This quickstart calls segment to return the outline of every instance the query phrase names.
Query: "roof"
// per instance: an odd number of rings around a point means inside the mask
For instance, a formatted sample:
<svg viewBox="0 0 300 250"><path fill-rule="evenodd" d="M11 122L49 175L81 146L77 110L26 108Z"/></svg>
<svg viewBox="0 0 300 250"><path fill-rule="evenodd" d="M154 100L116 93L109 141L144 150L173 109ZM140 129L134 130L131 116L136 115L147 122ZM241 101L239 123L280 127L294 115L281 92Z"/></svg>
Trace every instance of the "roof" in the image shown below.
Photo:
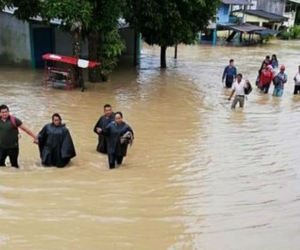
<svg viewBox="0 0 300 250"><path fill-rule="evenodd" d="M281 32L279 31L277 31L269 29L264 29L266 30L256 31L254 33L262 36L273 35L277 35Z"/></svg>
<svg viewBox="0 0 300 250"><path fill-rule="evenodd" d="M259 31L267 29L267 28L260 26L253 25L245 23L244 24L228 23L218 23L218 26L221 26L228 29L229 30L233 30L241 32L250 32Z"/></svg>
<svg viewBox="0 0 300 250"><path fill-rule="evenodd" d="M260 26L244 24L241 24L243 25L236 25L230 26L230 29L241 32L248 32L246 33L257 31L265 30L267 28Z"/></svg>
<svg viewBox="0 0 300 250"><path fill-rule="evenodd" d="M81 68L93 68L100 65L100 63L76 58L74 57L65 56L53 54L45 54L41 57L45 60L56 61L68 64L75 65Z"/></svg>
<svg viewBox="0 0 300 250"><path fill-rule="evenodd" d="M251 2L247 0L221 0L222 3L230 5L251 5Z"/></svg>
<svg viewBox="0 0 300 250"><path fill-rule="evenodd" d="M245 12L246 14L255 16L260 17L266 19L270 21L287 21L288 19L287 17L280 15L264 11L265 10L245 10Z"/></svg>

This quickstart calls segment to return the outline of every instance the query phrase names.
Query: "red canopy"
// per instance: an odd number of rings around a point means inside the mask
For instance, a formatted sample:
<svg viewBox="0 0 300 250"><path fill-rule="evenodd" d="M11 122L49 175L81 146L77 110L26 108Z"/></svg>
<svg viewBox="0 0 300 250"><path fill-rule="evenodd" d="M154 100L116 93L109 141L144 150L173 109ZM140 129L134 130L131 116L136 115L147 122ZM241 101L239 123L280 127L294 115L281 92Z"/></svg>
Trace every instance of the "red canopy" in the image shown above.
<svg viewBox="0 0 300 250"><path fill-rule="evenodd" d="M45 60L55 61L64 63L68 64L75 65L82 68L93 68L100 65L100 63L76 58L52 54L46 54L41 57Z"/></svg>

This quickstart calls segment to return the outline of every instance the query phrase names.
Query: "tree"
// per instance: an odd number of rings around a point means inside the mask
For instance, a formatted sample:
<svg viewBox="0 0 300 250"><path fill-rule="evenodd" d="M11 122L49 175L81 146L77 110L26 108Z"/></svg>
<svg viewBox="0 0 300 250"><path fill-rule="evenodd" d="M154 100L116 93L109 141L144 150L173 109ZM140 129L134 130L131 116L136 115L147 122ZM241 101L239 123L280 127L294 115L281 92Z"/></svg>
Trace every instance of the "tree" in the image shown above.
<svg viewBox="0 0 300 250"><path fill-rule="evenodd" d="M101 61L101 65L99 69L92 69L89 73L90 81L95 82L106 81L108 76L116 66L118 59L125 47L124 42L120 37L118 31L118 19L122 16L122 12L124 7L124 0L89 0L92 7L91 18L91 22L88 29L85 32L89 40L89 59L94 60L98 59Z"/></svg>
<svg viewBox="0 0 300 250"><path fill-rule="evenodd" d="M21 20L28 21L33 17L38 16L42 17L43 21L49 24L51 19L56 18L61 19L61 25L58 26L65 31L71 33L73 37L73 55L78 58L81 53L81 44L83 39L89 38L89 60L98 61L98 60L105 61L102 65L100 69L90 70L89 78L91 82L96 82L107 79L107 75L111 72L116 65L118 59L124 48L124 43L121 39L117 31L118 20L121 16L124 5L124 0L49 0L45 1L37 0L0 0L0 7L8 6L11 7L13 6L18 8L15 12L15 16ZM111 43L109 47L107 43Z"/></svg>
<svg viewBox="0 0 300 250"><path fill-rule="evenodd" d="M135 28L138 33L139 31L146 43L150 45L157 45L161 47L161 68L166 68L166 54L167 48L182 43L187 45L192 44L197 40L199 31L205 28L210 20L214 19L220 0L153 0L149 1L135 0L127 0L127 7L126 18L131 26Z"/></svg>

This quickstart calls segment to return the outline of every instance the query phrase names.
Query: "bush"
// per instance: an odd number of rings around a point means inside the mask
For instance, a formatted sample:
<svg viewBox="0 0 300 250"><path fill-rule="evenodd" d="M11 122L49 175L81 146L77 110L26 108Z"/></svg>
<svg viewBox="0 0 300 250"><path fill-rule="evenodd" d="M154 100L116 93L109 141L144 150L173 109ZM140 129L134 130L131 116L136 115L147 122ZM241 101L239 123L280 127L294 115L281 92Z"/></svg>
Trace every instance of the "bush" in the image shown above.
<svg viewBox="0 0 300 250"><path fill-rule="evenodd" d="M286 40L296 39L300 39L300 25L294 25L296 26L292 27L280 34L280 38Z"/></svg>

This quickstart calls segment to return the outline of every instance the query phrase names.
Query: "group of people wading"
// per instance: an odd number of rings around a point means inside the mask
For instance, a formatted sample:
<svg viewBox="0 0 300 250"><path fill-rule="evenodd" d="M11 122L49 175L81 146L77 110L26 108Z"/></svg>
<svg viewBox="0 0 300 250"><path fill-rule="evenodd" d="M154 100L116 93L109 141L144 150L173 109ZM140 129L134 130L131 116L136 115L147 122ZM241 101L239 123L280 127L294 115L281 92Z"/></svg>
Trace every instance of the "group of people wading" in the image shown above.
<svg viewBox="0 0 300 250"><path fill-rule="evenodd" d="M7 105L0 105L0 167L6 167L6 159L8 156L12 167L19 168L18 160L19 152L19 137L20 139L19 128L33 138L33 142L38 145L42 165L46 167L54 166L60 168L65 167L76 154L75 147L70 133L67 127L62 122L61 116L57 113L52 115L52 121L44 126L38 134L37 136L29 129L25 126L21 120L11 115ZM111 169L115 168L116 164L121 165L126 154L128 145L132 145L134 137L133 136L133 129L123 121L123 114L120 112L113 113L111 105L107 104L104 107L104 115L100 117L95 126L94 131L99 136L99 142L97 147L97 151L108 155L109 168Z"/></svg>
<svg viewBox="0 0 300 250"><path fill-rule="evenodd" d="M275 54L273 54L272 57L266 56L262 63L260 68L258 71L258 75L256 81L256 85L261 93L268 94L271 85L274 84L273 96L279 97L283 96L284 86L287 82L288 78L285 72L285 68L284 64L279 67L279 63ZM230 108L234 109L238 103L241 108L244 108L245 96L251 93L252 87L248 80L244 81L242 74L238 74L233 59L231 59L228 66L226 66L223 72L222 81L225 85L226 88L231 88L232 91L228 99L229 101L234 95L234 99ZM295 85L294 90L294 95L300 93L300 64L298 70L294 78ZM278 69L279 68L279 72L277 73Z"/></svg>

